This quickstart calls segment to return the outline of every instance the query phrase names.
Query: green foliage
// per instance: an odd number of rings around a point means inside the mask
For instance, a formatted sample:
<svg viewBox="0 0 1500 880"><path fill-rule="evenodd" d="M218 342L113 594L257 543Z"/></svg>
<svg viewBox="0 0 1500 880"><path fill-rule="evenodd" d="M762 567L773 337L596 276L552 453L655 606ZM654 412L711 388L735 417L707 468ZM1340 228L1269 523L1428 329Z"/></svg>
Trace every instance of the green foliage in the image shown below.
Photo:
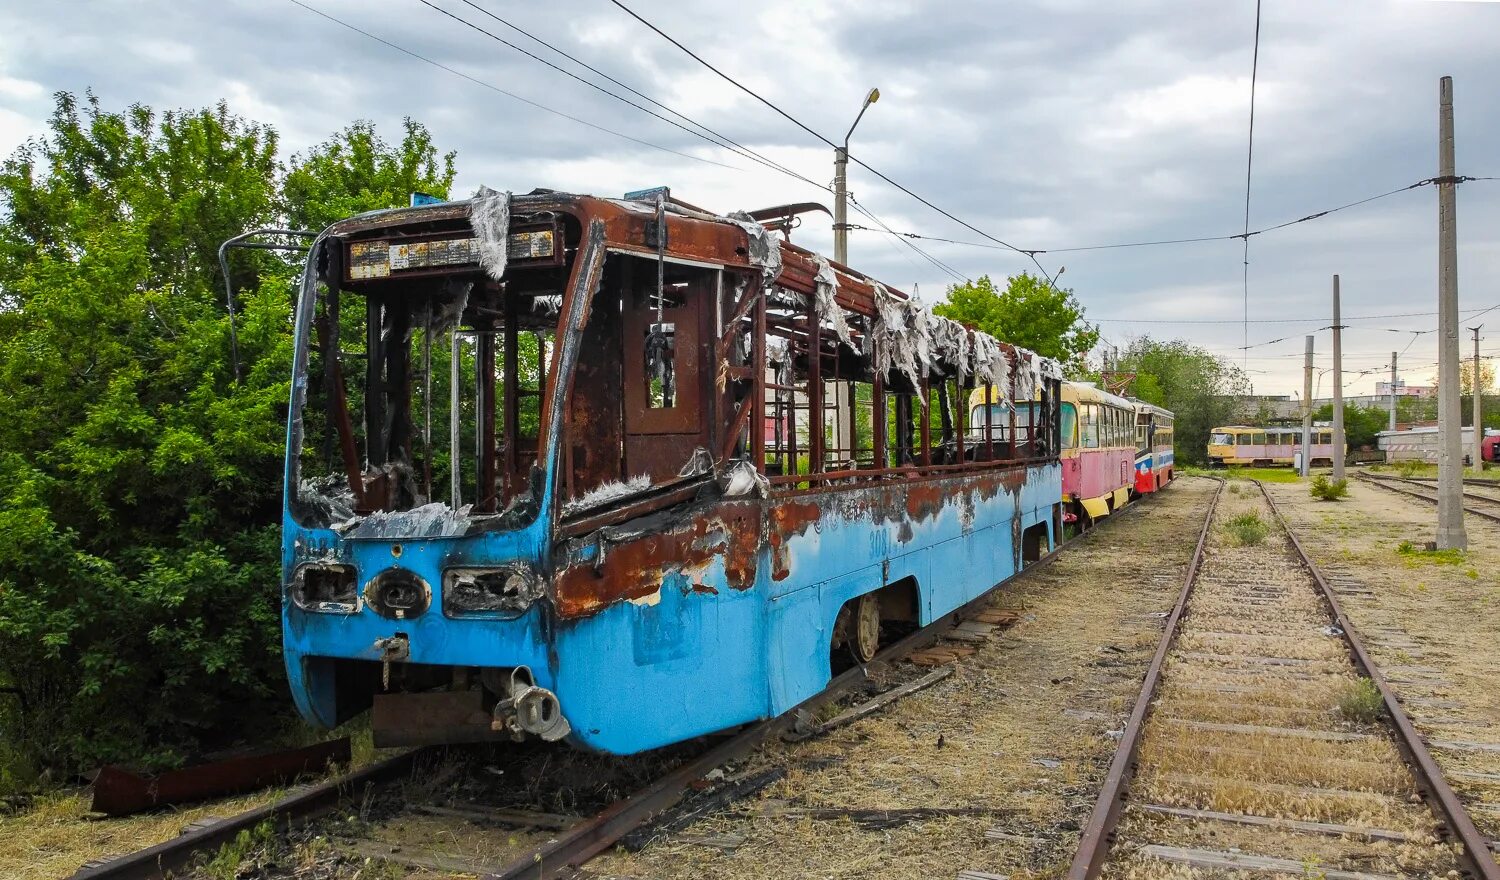
<svg viewBox="0 0 1500 880"><path fill-rule="evenodd" d="M950 286L945 301L933 306L934 313L974 327L1002 340L1059 360L1074 370L1081 368L1084 356L1099 342L1099 329L1084 320L1084 310L1071 289L1055 287L1045 279L1022 273L1008 279L1005 290L998 290L987 274L972 282Z"/></svg>
<svg viewBox="0 0 1500 880"><path fill-rule="evenodd" d="M1357 723L1374 723L1380 719L1384 711L1384 700L1378 688L1372 680L1366 677L1362 677L1344 687L1338 696L1338 709L1345 719Z"/></svg>
<svg viewBox="0 0 1500 880"><path fill-rule="evenodd" d="M285 176L284 191L288 219L295 228L318 230L333 222L373 208L396 207L408 204L412 191L446 198L455 174L454 151L440 156L427 130L420 124L406 117L402 142L394 151L375 131L372 123L359 120L303 157L294 158L295 167Z"/></svg>
<svg viewBox="0 0 1500 880"><path fill-rule="evenodd" d="M272 842L275 837L272 819L266 819L253 828L240 831L233 840L222 845L217 853L199 871L200 875L211 880L234 880L245 873L246 862L254 852Z"/></svg>
<svg viewBox="0 0 1500 880"><path fill-rule="evenodd" d="M1346 406L1344 413L1345 439L1350 449L1357 450L1363 447L1375 448L1377 443L1377 433L1387 429L1389 421L1389 410L1375 407ZM1315 422L1331 423L1333 415L1332 404L1326 404L1313 413L1312 417Z"/></svg>
<svg viewBox="0 0 1500 880"><path fill-rule="evenodd" d="M1420 548L1409 541L1402 541L1397 548L1397 552L1409 565L1414 566L1424 562L1432 564L1445 565L1459 565L1465 561L1464 551L1456 549L1432 549Z"/></svg>
<svg viewBox="0 0 1500 880"><path fill-rule="evenodd" d="M279 517L285 409L289 394L291 261L263 252L235 254L243 383L233 383L217 245L251 227L287 224L274 131L232 115L226 107L158 115L138 104L119 114L65 93L58 95L49 134L20 148L0 169L0 395L8 404L0 425L0 684L20 689L27 710L14 698L0 704L0 739L26 764L71 769L111 760L171 764L190 751L240 738L286 716L279 627ZM358 191L384 200L353 207L387 207L392 199L373 184ZM298 167L327 162L325 144Z"/></svg>
<svg viewBox="0 0 1500 880"><path fill-rule="evenodd" d="M1247 512L1235 516L1226 523L1225 529L1235 540L1240 546L1248 546L1260 544L1269 533L1269 527L1259 515L1253 512Z"/></svg>
<svg viewBox="0 0 1500 880"><path fill-rule="evenodd" d="M1314 477L1310 486L1310 493L1313 498L1324 501L1337 501L1348 496L1348 483L1347 479L1330 480L1328 476L1320 474Z"/></svg>
<svg viewBox="0 0 1500 880"><path fill-rule="evenodd" d="M1174 451L1177 464L1186 466L1207 464L1207 442L1211 428L1236 422L1239 395L1249 393L1249 383L1243 372L1230 362L1184 340L1162 341L1144 337L1133 341L1118 359L1117 370L1136 373L1129 392L1133 396L1174 411Z"/></svg>

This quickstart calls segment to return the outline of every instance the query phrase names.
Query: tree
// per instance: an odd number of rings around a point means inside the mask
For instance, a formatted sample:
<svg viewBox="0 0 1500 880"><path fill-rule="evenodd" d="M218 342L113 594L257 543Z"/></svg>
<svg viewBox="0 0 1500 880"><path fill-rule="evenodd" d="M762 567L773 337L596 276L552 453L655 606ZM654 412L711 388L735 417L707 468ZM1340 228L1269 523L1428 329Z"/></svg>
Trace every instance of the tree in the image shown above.
<svg viewBox="0 0 1500 880"><path fill-rule="evenodd" d="M1205 464L1207 460L1206 446L1211 429L1234 420L1241 396L1248 393L1250 385L1244 374L1233 364L1183 340L1160 341L1144 337L1132 342L1119 358L1117 369L1137 374L1130 391L1133 396L1173 411L1175 456L1182 464Z"/></svg>
<svg viewBox="0 0 1500 880"><path fill-rule="evenodd" d="M1363 447L1376 448L1378 433L1387 429L1389 417L1389 408L1357 406L1345 406L1344 411L1345 440L1351 449L1357 450ZM1328 402L1312 414L1313 422L1331 423L1333 416L1333 405Z"/></svg>
<svg viewBox="0 0 1500 880"><path fill-rule="evenodd" d="M368 210L406 205L413 191L445 198L455 177L454 151L439 155L426 128L406 117L402 141L394 150L377 134L371 122L357 121L304 156L294 157L292 170L287 174L284 189L288 219L297 229L319 230L332 222Z"/></svg>
<svg viewBox="0 0 1500 880"><path fill-rule="evenodd" d="M234 273L240 292L239 346L245 381L233 382L217 246L247 228L288 223L275 132L230 113L227 107L159 114L138 104L120 113L104 110L96 98L59 93L47 136L22 146L0 168L0 398L8 403L0 428L0 680L22 697L0 705L0 741L32 763L70 770L108 759L170 763L191 750L236 739L288 717L280 655L278 534L294 264L265 252L236 254ZM390 207L389 183L351 173L341 180L362 195L328 210ZM387 168L404 160L369 135L378 155L364 170ZM423 144L426 132L408 123L408 140ZM422 181L441 195L450 176ZM324 159L325 151L314 151L293 173Z"/></svg>
<svg viewBox="0 0 1500 880"><path fill-rule="evenodd" d="M1463 358L1460 362L1460 385L1461 395L1467 396L1472 395L1475 385L1474 377L1475 371L1475 366L1472 358ZM1479 386L1481 394L1491 394L1494 386L1495 378L1495 370L1493 365L1489 360L1481 359L1478 364Z"/></svg>
<svg viewBox="0 0 1500 880"><path fill-rule="evenodd" d="M1085 311L1071 289L1057 288L1049 282L1026 273L1009 277L1005 291L998 291L988 274L975 281L949 286L945 301L934 305L933 313L974 327L1003 341L1027 348L1039 354L1059 360L1075 371L1082 369L1084 356L1099 342L1099 329L1083 320Z"/></svg>

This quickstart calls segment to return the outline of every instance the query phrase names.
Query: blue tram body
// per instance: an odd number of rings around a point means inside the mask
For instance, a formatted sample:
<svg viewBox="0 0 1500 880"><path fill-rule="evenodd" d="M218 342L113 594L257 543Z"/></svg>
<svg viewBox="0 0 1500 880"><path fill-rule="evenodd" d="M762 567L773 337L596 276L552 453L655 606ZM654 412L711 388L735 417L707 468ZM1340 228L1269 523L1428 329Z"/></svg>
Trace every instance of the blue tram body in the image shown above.
<svg viewBox="0 0 1500 880"><path fill-rule="evenodd" d="M1009 346L966 344L944 364L941 345L933 349L932 383L966 357L948 381L1004 378L1001 392L1039 401L1037 424L965 446L961 435L922 445L933 419L897 366L874 371L878 402L865 429L868 455L855 438L842 450L819 427L799 435L794 422L823 408L823 376L853 376L852 351L883 365L877 347L905 345L889 291L845 269L833 276L865 342L842 340L816 302L827 261L782 242L773 262L752 225L687 212L548 193L507 199L499 235L512 260L500 273L453 233L469 231L471 205L457 202L365 216L330 227L312 250L299 304L283 522L284 648L291 690L304 719L329 727L374 703L377 743L455 742L535 735L609 753L634 753L780 714L826 687L839 649L863 661L873 650L865 615L882 625L922 625L979 596L1057 544L1060 527L1056 365ZM556 314L541 318L506 301L532 280L515 238L545 224L560 255L534 276L539 287L563 292ZM362 405L345 400L337 290L365 295ZM793 426L781 440L769 440L748 410L780 408ZM778 368L766 343L768 323L802 327ZM475 280L444 326L433 321L457 271ZM537 336L534 393L524 389L524 334L555 326L551 340ZM444 441L417 429L420 408L450 429L448 480L442 479ZM323 458L343 464L343 476L306 477L319 454L313 427L324 430ZM645 304L644 360L632 348L631 303ZM448 413L433 385L441 360L451 363ZM391 284L403 269L426 281L421 298ZM744 368L719 383L707 366L728 348L727 364ZM506 325L485 324L479 290L488 290ZM675 321L663 355L650 352L664 314ZM691 314L692 292L709 291L713 314ZM649 246L652 219L666 227L671 248ZM446 482L458 503L472 487L470 506L434 502ZM527 439L526 397L535 399L535 448ZM888 308L861 320L858 293ZM810 370L804 409L789 385ZM674 270L711 273L667 284L669 257ZM422 259L402 233L431 244ZM676 408L688 431L659 416ZM472 372L472 407L459 399ZM634 410L631 395L660 394ZM498 234L473 221L475 239ZM444 358L430 353L450 333Z"/></svg>

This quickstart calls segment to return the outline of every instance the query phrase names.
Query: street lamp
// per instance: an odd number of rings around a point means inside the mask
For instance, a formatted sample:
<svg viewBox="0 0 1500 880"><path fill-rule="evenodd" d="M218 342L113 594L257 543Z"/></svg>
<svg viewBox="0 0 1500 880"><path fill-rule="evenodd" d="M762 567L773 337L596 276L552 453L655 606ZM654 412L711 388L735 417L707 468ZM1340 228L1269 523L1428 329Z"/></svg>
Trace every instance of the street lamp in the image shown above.
<svg viewBox="0 0 1500 880"><path fill-rule="evenodd" d="M834 234L834 257L836 262L847 265L848 261L847 246L847 198L846 175L848 160L848 142L868 107L879 100L880 93L878 88L872 88L867 94L860 110L845 136L842 147L835 147L835 193Z"/></svg>

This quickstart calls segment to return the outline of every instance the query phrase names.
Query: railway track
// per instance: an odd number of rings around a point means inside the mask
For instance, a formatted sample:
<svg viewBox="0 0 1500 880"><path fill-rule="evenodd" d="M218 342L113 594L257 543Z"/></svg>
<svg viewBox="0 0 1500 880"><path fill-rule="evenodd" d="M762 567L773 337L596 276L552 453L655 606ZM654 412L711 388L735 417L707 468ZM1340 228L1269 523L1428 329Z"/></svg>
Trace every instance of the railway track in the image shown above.
<svg viewBox="0 0 1500 880"><path fill-rule="evenodd" d="M946 636L985 619L983 610L998 589L1051 563L1058 555L1108 531L1109 524L1145 506L1139 501L1101 525L1055 549L1011 579L951 613L889 645L866 667L855 667L835 677L827 689L782 716L741 729L689 755L645 785L587 817L524 810L427 803L409 803L381 821L401 820L412 813L531 830L534 843L502 862L486 863L424 854L417 848L365 845L341 848L344 854L390 862L407 868L477 874L489 880L579 877L578 868L638 828L668 815L714 771L743 758L768 738L793 732L817 711L891 669L899 661L917 654L931 654L941 663L945 652L964 649L932 647ZM185 830L181 836L143 850L84 866L70 880L146 880L180 872L244 833L268 822L281 834L307 833L317 819L360 802L366 805L386 791L424 773L441 760L442 748L425 746L295 792L269 805ZM695 800L713 804L715 795L732 798L744 793L744 780L731 780ZM903 694L902 684L885 691L892 701Z"/></svg>
<svg viewBox="0 0 1500 880"><path fill-rule="evenodd" d="M1363 471L1355 475L1364 482L1395 492L1437 504L1437 487L1430 483L1407 478L1376 476ZM1486 491L1500 491L1500 489L1463 492L1464 509L1468 514L1500 523L1500 494L1486 494ZM1469 480L1464 480L1465 485L1476 487L1493 487L1494 483Z"/></svg>
<svg viewBox="0 0 1500 880"><path fill-rule="evenodd" d="M1182 876L1226 871L1357 880L1460 874L1492 880L1500 874L1489 848L1344 615L1335 592L1287 526L1263 486L1250 496L1216 494L1178 598L1068 873L1069 878ZM1262 524L1265 540L1236 544L1224 532L1237 520L1245 534L1250 513Z"/></svg>

